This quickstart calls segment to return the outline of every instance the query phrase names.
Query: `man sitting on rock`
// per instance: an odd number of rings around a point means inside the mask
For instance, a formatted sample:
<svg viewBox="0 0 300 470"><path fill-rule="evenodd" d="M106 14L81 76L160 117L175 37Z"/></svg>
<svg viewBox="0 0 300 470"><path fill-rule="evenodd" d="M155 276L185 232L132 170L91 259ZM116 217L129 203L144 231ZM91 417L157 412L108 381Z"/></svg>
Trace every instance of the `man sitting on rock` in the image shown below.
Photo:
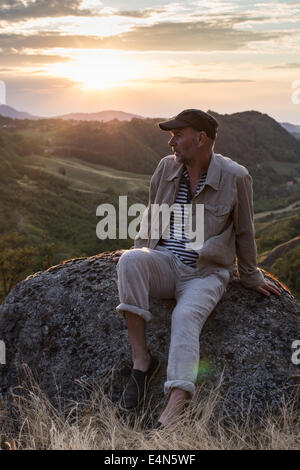
<svg viewBox="0 0 300 470"><path fill-rule="evenodd" d="M149 308L149 295L158 298L175 298L177 302L172 314L171 336L166 381L164 385L165 393L169 393L169 400L159 419L156 427L168 426L177 421L184 405L194 393L199 361L199 335L206 320L222 297L230 279L230 274L236 259L239 277L242 285L268 296L271 292L280 296L280 291L273 282L265 278L257 266L253 211L252 179L245 167L232 160L213 152L218 123L212 116L200 110L190 109L181 112L173 119L158 124L161 129L171 133L169 144L174 154L162 158L151 179L149 204L143 216L140 230L132 249L116 253L120 303L116 309L125 316L131 345L133 368L131 376L120 400L120 409L128 411L136 410L142 403L148 386L160 367L160 360L152 355L147 348L145 326L151 319ZM192 226L204 234L203 244L193 244L185 232L186 224L177 212L188 205L193 208L191 214ZM175 206L168 219L159 223L158 205ZM199 222L196 208L204 204L204 218ZM159 229L152 230L155 223ZM168 229L166 233L163 223Z"/></svg>

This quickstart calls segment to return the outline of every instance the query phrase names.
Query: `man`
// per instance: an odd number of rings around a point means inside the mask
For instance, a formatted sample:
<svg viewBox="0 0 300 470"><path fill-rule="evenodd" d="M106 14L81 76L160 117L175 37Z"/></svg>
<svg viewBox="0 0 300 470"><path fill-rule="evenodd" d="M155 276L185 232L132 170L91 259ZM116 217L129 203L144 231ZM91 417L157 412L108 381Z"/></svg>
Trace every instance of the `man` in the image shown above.
<svg viewBox="0 0 300 470"><path fill-rule="evenodd" d="M184 405L194 393L199 359L199 335L207 318L221 298L228 284L231 271L236 259L240 281L244 286L268 296L272 293L280 296L280 291L273 282L265 278L257 266L253 216L252 180L246 168L226 157L213 152L218 123L211 115L200 110L189 109L181 112L173 119L158 124L161 129L171 133L169 144L174 154L161 159L151 179L149 205L143 216L140 232L135 240L134 249L125 251L119 259L121 252L117 252L118 266L118 282L120 301L117 310L125 315L131 345L133 364L132 374L120 400L120 409L128 411L137 409L141 403L147 388L159 368L159 360L148 352L145 329L146 323L152 319L149 309L149 295L160 298L175 298L177 302L172 314L171 337L166 381L164 387L165 393L169 393L169 400L159 419L156 427L169 426L177 420ZM163 204L171 206L175 203L177 208L189 205L193 206L192 217L193 225L204 230L204 243L194 246L184 230L184 218L181 227L173 212L168 219L168 231L159 225L158 231L152 231L153 225L158 223L159 217L153 208ZM200 227L195 208L204 205L204 219Z"/></svg>

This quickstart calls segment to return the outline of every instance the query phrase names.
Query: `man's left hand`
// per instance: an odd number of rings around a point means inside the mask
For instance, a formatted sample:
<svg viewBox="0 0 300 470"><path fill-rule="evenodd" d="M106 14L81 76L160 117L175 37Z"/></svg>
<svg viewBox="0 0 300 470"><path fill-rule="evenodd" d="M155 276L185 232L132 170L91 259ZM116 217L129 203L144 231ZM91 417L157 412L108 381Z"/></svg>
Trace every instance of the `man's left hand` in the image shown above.
<svg viewBox="0 0 300 470"><path fill-rule="evenodd" d="M275 285L275 283L268 279L265 279L263 284L261 284L257 286L252 287L252 289L257 291L265 295L266 296L270 296L272 292L273 293L279 296L281 293L280 289Z"/></svg>

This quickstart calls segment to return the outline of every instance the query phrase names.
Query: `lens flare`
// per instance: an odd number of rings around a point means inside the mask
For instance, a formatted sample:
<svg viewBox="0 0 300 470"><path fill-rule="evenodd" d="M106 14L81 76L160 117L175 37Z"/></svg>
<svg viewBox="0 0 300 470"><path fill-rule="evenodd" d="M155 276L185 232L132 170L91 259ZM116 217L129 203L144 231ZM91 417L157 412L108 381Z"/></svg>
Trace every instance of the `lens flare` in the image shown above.
<svg viewBox="0 0 300 470"><path fill-rule="evenodd" d="M200 382L208 380L212 374L214 369L212 363L207 359L201 359L198 363L194 365L193 369L193 373L196 378L197 376L197 382Z"/></svg>

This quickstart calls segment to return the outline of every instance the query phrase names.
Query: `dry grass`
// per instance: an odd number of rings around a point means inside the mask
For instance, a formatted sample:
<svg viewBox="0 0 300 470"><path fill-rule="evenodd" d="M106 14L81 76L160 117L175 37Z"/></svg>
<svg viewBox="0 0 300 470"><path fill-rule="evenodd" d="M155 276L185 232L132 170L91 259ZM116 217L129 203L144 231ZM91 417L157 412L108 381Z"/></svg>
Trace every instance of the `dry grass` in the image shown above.
<svg viewBox="0 0 300 470"><path fill-rule="evenodd" d="M13 423L8 416L3 402L0 411L0 435L3 448L10 447L17 450L133 450L300 450L300 413L295 411L295 403L290 403L284 406L280 415L274 416L267 414L255 425L251 422L249 413L240 424L226 421L226 425L214 417L220 398L217 389L202 399L201 388L189 407L183 414L181 421L170 430L153 431L147 433L145 428L149 425L149 410L144 410L144 414L137 416L119 414L117 405L112 403L99 386L92 394L89 400L71 404L67 407L53 407L37 385L32 379L26 389L16 390L14 409L18 421Z"/></svg>

